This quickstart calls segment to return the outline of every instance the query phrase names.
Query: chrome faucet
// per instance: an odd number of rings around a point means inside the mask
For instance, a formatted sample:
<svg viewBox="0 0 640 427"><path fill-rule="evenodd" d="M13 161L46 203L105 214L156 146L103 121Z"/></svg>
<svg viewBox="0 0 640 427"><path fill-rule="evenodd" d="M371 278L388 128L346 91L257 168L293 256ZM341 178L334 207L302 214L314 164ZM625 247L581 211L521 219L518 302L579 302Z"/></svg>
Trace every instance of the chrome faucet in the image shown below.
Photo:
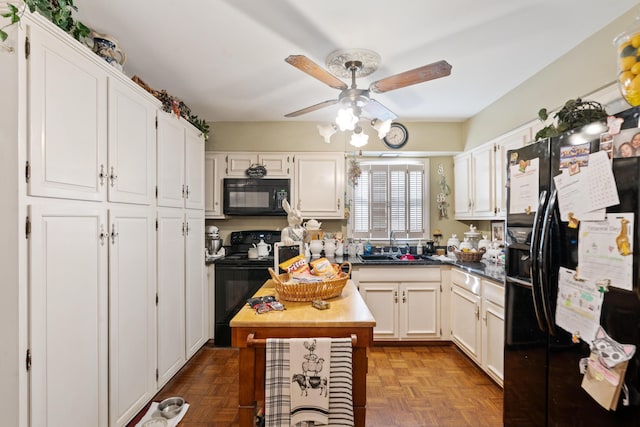
<svg viewBox="0 0 640 427"><path fill-rule="evenodd" d="M391 231L389 241L390 251L394 252L393 251L392 247L393 248L395 241L395 235L396 231Z"/></svg>

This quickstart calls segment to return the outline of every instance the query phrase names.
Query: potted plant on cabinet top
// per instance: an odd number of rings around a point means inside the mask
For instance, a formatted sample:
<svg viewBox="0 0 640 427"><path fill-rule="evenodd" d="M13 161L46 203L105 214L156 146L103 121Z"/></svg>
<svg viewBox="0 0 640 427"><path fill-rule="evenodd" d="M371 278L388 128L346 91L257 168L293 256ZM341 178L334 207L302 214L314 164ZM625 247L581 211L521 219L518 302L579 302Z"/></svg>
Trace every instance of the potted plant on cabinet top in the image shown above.
<svg viewBox="0 0 640 427"><path fill-rule="evenodd" d="M601 120L606 120L608 114L599 102L591 101L584 101L579 98L568 100L561 109L556 112L554 116L556 123L548 125L537 132L535 136L535 140L556 136L570 130ZM541 108L538 113L539 119L544 122L548 119L549 115L546 108Z"/></svg>

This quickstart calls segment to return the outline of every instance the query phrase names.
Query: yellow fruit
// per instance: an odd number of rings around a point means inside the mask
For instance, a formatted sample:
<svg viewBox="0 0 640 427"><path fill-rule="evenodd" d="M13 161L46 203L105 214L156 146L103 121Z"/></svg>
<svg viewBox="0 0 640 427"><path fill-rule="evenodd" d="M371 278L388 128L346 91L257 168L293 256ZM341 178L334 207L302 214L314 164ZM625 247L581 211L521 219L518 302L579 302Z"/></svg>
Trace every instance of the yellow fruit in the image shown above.
<svg viewBox="0 0 640 427"><path fill-rule="evenodd" d="M626 70L628 71L624 71L619 75L619 79L620 83L626 86L627 85L634 79L637 73L635 75L632 71ZM635 68L635 65L640 65L640 63L634 65Z"/></svg>
<svg viewBox="0 0 640 427"><path fill-rule="evenodd" d="M633 35L630 41L632 46L636 48L640 47L640 33L637 33Z"/></svg>
<svg viewBox="0 0 640 427"><path fill-rule="evenodd" d="M640 74L640 63L638 62L636 62L631 68L631 72L636 75Z"/></svg>
<svg viewBox="0 0 640 427"><path fill-rule="evenodd" d="M640 92L640 76L636 76L629 84L627 87L629 91L638 92Z"/></svg>
<svg viewBox="0 0 640 427"><path fill-rule="evenodd" d="M620 69L623 71L630 70L635 63L636 65L636 57L634 56L628 56L620 58Z"/></svg>

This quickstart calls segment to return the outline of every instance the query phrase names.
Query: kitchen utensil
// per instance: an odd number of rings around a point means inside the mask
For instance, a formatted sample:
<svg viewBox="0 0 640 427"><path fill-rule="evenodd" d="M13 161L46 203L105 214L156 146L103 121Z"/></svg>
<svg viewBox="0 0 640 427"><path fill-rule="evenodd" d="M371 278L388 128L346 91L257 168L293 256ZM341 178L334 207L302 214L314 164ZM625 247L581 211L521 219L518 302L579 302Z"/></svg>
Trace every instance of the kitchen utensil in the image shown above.
<svg viewBox="0 0 640 427"><path fill-rule="evenodd" d="M433 254L435 252L435 248L434 241L432 240L427 240L425 243L425 253L429 255Z"/></svg>
<svg viewBox="0 0 640 427"><path fill-rule="evenodd" d="M219 231L218 227L214 226L207 226L205 230L205 246L209 254L212 255L216 254L222 246L222 239L220 238Z"/></svg>
<svg viewBox="0 0 640 427"><path fill-rule="evenodd" d="M174 417L179 414L182 409L184 405L185 401L182 397L172 397L162 401L158 406L158 409L164 418L170 419Z"/></svg>

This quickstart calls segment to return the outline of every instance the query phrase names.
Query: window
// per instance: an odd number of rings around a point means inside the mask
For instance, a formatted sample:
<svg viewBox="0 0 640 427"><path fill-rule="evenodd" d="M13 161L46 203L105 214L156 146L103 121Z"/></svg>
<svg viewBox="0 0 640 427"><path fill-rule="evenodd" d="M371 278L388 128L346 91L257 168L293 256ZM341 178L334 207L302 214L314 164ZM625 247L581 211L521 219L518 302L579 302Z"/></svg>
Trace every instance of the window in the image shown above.
<svg viewBox="0 0 640 427"><path fill-rule="evenodd" d="M425 192L428 187L428 163L422 160L386 162L374 161L359 163L362 173L357 183L351 189L351 236L355 238L380 239L388 240L393 232L395 239L418 239L425 238L425 224L428 224L428 206Z"/></svg>

